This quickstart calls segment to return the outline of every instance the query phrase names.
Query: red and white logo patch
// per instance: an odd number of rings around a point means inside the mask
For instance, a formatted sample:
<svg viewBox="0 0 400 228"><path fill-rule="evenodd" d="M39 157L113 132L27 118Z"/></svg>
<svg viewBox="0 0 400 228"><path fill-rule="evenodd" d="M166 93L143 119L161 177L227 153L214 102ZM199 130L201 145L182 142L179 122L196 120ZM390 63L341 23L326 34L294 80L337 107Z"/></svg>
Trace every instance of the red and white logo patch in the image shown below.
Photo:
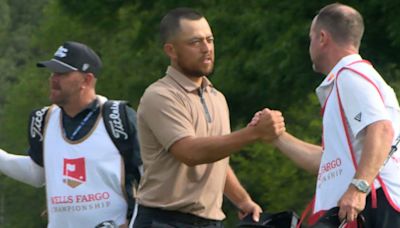
<svg viewBox="0 0 400 228"><path fill-rule="evenodd" d="M63 182L69 186L73 188L74 188L85 182L86 182L86 176L85 159L83 156L82 158L70 159L68 159L64 158L63 171L63 175L64 177Z"/></svg>

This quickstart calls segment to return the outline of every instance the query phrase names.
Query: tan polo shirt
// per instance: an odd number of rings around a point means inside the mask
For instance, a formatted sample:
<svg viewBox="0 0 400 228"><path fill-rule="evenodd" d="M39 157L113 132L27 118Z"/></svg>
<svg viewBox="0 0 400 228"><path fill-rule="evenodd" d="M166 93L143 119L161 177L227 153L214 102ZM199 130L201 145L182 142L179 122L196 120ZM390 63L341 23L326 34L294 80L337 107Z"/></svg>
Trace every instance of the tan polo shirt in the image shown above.
<svg viewBox="0 0 400 228"><path fill-rule="evenodd" d="M138 128L142 159L144 166L144 173L139 186L138 195L138 201L141 205L194 214L201 217L218 220L223 220L225 216L221 209L229 157L217 162L190 167L177 160L168 150L177 140L190 136L203 137L230 134L230 124L228 107L224 95L214 88L207 78L203 77L203 95L209 114L210 120L207 116L199 95L199 89L195 83L172 67L168 67L166 76L149 86L141 99L138 109Z"/></svg>

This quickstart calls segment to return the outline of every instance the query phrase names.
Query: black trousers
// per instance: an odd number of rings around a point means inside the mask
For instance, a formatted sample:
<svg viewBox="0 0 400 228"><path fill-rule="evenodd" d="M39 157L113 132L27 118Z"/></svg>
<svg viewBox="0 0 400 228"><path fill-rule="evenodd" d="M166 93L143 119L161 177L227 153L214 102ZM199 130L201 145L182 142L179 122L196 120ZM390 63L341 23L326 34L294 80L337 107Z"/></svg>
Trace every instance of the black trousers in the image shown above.
<svg viewBox="0 0 400 228"><path fill-rule="evenodd" d="M377 208L372 208L371 201L371 194L368 195L366 203L366 206L364 210L361 214L365 217L365 226L362 228L395 228L400 227L400 212L396 211L389 203L382 189L380 188L376 190L377 196Z"/></svg>
<svg viewBox="0 0 400 228"><path fill-rule="evenodd" d="M170 211L164 210L157 208L152 208L139 205L138 212L133 225L133 228L223 228L223 224L222 221L206 219L190 214L180 212L176 211Z"/></svg>

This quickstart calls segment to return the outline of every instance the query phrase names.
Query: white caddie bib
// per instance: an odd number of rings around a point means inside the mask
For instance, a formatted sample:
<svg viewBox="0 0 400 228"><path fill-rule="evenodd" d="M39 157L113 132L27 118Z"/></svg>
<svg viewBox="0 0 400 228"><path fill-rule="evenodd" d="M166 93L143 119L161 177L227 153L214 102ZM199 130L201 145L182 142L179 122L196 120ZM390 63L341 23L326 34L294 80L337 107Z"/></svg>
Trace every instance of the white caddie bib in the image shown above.
<svg viewBox="0 0 400 228"><path fill-rule="evenodd" d="M92 228L105 221L112 221L119 225L126 224L127 204L121 183L124 183L123 170L123 161L118 150L111 140L106 130L100 114L96 123L92 130L87 137L78 142L72 142L64 138L61 123L61 109L54 105L49 114L49 119L45 130L43 147L44 163L46 174L47 208L49 219L48 227L52 228L61 227L65 228L88 227Z"/></svg>
<svg viewBox="0 0 400 228"><path fill-rule="evenodd" d="M393 91L373 68L373 67L363 62L360 56L356 55L347 57L338 64L327 77L317 90L320 101L323 106L323 130L324 150L321 161L316 188L316 195L314 207L314 213L319 213L327 210L333 207L337 206L339 200L347 189L355 173L357 165L361 155L360 139L355 137L352 130L361 128L357 124L361 115L356 115L350 119L346 115L344 111L340 109L340 100L347 99L339 94L334 81L338 78L337 73L344 67L352 68L353 72L362 77L378 90L382 99L378 102L383 102L389 119L392 121L396 138L399 133L400 123L399 106L395 95ZM374 182L374 187L382 187L392 207L399 211L400 201L400 153L396 152L390 159ZM353 108L348 108L347 111L351 110ZM343 64L343 61L348 63Z"/></svg>
<svg viewBox="0 0 400 228"><path fill-rule="evenodd" d="M343 125L340 117L340 113L338 106L336 92L335 88L333 88L325 107L323 119L323 127L324 151L322 155L316 186L316 196L314 212L317 212L321 210L327 210L333 207L337 206L338 201L343 194L347 189L351 180L355 173L355 169L352 160L350 151L347 142Z"/></svg>

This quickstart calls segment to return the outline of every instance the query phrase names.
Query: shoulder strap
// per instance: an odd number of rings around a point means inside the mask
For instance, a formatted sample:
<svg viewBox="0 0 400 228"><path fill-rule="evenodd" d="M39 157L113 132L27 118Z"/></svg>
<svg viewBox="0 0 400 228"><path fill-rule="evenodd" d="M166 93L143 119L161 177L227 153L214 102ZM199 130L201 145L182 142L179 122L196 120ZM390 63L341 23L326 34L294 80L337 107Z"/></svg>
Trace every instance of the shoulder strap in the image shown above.
<svg viewBox="0 0 400 228"><path fill-rule="evenodd" d="M342 68L338 71L336 79L336 81L338 77L342 71L347 70L352 71L352 72L357 74L367 81L376 89L380 96L382 101L384 101L383 95L382 94L377 85L368 77L360 71L357 70L353 68L349 65Z"/></svg>
<svg viewBox="0 0 400 228"><path fill-rule="evenodd" d="M126 115L126 110L127 101L107 100L103 105L103 116L107 131L110 136L117 147L121 153L127 151L127 148L123 148L120 146L127 146L129 149L129 145L124 143L128 142L129 137L128 132L129 125L128 121L128 117Z"/></svg>
<svg viewBox="0 0 400 228"><path fill-rule="evenodd" d="M127 166L129 170L135 169L142 164L138 147L137 143L136 128L132 129L132 127L129 121L129 117L127 115L128 101L108 100L103 105L102 113L106 129L109 135L113 142L120 152L126 163L125 166ZM137 180L140 180L140 175L136 176Z"/></svg>
<svg viewBox="0 0 400 228"><path fill-rule="evenodd" d="M344 129L347 142L350 151L353 164L356 170L358 166L355 157L355 153L351 143L349 130L350 128L347 121L341 99L340 95L337 81L339 76L339 73L343 70L340 70L337 76L335 83L339 108L341 118ZM374 82L373 82L365 75L360 72L348 67L344 68L341 69L347 69L352 71L359 75L373 85L380 95L383 103L383 97L380 91ZM375 183L372 183L371 188L371 200L372 208L377 208L377 201L376 190L374 184ZM378 174L377 178L380 179L380 175Z"/></svg>
<svg viewBox="0 0 400 228"><path fill-rule="evenodd" d="M135 201L133 193L134 191L134 187L138 185L141 176L140 167L142 163L141 161L139 149L136 134L136 129L132 129L129 119L127 115L127 108L128 104L127 101L107 100L103 105L102 113L105 126L108 133L113 142L119 151L124 161L125 171L125 189L128 196L128 219L132 216L135 205Z"/></svg>
<svg viewBox="0 0 400 228"><path fill-rule="evenodd" d="M29 118L29 122L28 135L30 147L30 155L31 157L38 165L43 166L43 139L44 135L43 135L45 127L47 115L49 112L49 107L43 107L43 108L32 111Z"/></svg>

